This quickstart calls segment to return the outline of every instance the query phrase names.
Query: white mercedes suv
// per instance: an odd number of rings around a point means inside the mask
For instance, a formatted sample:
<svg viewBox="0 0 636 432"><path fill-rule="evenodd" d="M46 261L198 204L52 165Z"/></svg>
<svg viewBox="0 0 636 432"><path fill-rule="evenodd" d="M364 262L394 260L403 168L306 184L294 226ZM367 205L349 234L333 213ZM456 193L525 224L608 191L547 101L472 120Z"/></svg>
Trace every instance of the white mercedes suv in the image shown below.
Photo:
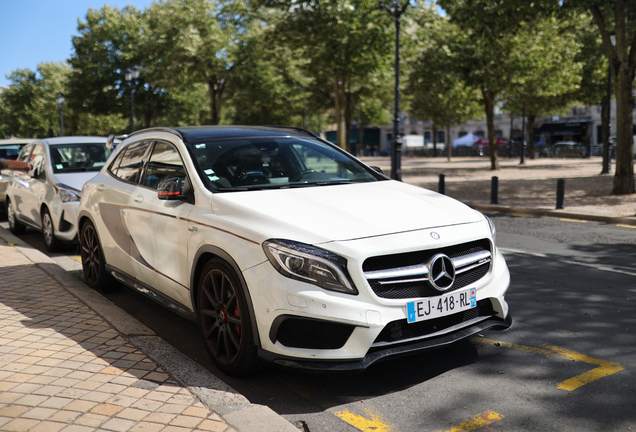
<svg viewBox="0 0 636 432"><path fill-rule="evenodd" d="M269 362L306 369L329 370L360 370L381 359L447 344L487 329L507 329L512 323L504 296L510 284L509 270L495 243L495 227L487 217L448 197L390 179L336 147L308 132L286 127L209 127L155 128L135 132L119 145L107 165L83 188L78 216L83 269L88 285L105 291L119 281L151 297L175 311L198 322L208 352L219 369L231 375L244 375Z"/></svg>

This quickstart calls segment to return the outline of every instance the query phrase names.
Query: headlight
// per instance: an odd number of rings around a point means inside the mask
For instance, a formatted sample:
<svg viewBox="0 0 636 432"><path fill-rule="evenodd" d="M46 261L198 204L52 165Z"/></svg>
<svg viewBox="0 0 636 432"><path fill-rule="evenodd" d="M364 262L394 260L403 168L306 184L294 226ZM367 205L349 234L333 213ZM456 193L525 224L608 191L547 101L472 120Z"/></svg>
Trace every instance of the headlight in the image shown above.
<svg viewBox="0 0 636 432"><path fill-rule="evenodd" d="M496 228L494 223L491 219L484 215L484 217L488 223L490 228L491 235L493 240L493 244L496 244Z"/></svg>
<svg viewBox="0 0 636 432"><path fill-rule="evenodd" d="M263 248L272 265L284 276L316 285L328 290L349 294L359 294L351 281L346 267L347 263L346 259L328 251L305 244L281 240L269 240L263 243Z"/></svg>
<svg viewBox="0 0 636 432"><path fill-rule="evenodd" d="M80 191L63 185L56 185L56 189L58 196L62 202L80 201Z"/></svg>

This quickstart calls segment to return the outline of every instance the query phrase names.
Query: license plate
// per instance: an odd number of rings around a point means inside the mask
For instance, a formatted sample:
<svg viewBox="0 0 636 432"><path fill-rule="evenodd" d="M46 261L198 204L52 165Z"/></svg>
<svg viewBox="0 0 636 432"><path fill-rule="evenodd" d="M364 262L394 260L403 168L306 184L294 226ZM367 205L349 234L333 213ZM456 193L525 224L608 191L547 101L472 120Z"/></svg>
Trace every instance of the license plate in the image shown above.
<svg viewBox="0 0 636 432"><path fill-rule="evenodd" d="M427 320L449 315L476 307L476 291L474 288L466 290L454 292L437 297L426 298L407 303L407 319L409 323Z"/></svg>

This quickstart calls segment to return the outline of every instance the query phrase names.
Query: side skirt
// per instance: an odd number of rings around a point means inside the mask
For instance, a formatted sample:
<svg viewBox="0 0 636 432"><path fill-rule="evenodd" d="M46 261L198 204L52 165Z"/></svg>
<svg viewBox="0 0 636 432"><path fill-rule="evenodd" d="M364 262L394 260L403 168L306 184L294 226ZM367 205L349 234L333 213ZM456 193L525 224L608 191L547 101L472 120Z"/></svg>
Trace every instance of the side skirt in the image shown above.
<svg viewBox="0 0 636 432"><path fill-rule="evenodd" d="M148 285L121 271L111 266L106 265L106 271L112 275L116 280L122 283L174 312L187 319L196 322L196 314L178 302L169 297L167 297Z"/></svg>

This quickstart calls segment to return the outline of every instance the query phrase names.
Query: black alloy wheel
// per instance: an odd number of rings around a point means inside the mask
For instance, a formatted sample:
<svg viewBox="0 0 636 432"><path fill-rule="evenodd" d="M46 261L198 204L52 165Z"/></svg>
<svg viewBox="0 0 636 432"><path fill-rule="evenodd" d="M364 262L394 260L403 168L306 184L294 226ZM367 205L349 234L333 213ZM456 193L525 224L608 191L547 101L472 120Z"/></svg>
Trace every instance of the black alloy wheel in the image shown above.
<svg viewBox="0 0 636 432"><path fill-rule="evenodd" d="M207 350L212 360L218 368L229 375L240 376L250 373L257 369L260 362L256 354L256 349L254 345L250 318L241 284L232 267L220 259L213 259L207 263L203 270L198 289L198 315L201 332Z"/></svg>
<svg viewBox="0 0 636 432"><path fill-rule="evenodd" d="M9 226L10 232L15 235L23 234L27 226L17 221L14 207L12 202L7 197L6 205L7 211L7 215Z"/></svg>
<svg viewBox="0 0 636 432"><path fill-rule="evenodd" d="M87 284L93 289L104 292L111 290L117 285L113 279L107 274L105 267L105 261L97 232L91 221L87 221L81 226L80 237L80 253L84 276Z"/></svg>

